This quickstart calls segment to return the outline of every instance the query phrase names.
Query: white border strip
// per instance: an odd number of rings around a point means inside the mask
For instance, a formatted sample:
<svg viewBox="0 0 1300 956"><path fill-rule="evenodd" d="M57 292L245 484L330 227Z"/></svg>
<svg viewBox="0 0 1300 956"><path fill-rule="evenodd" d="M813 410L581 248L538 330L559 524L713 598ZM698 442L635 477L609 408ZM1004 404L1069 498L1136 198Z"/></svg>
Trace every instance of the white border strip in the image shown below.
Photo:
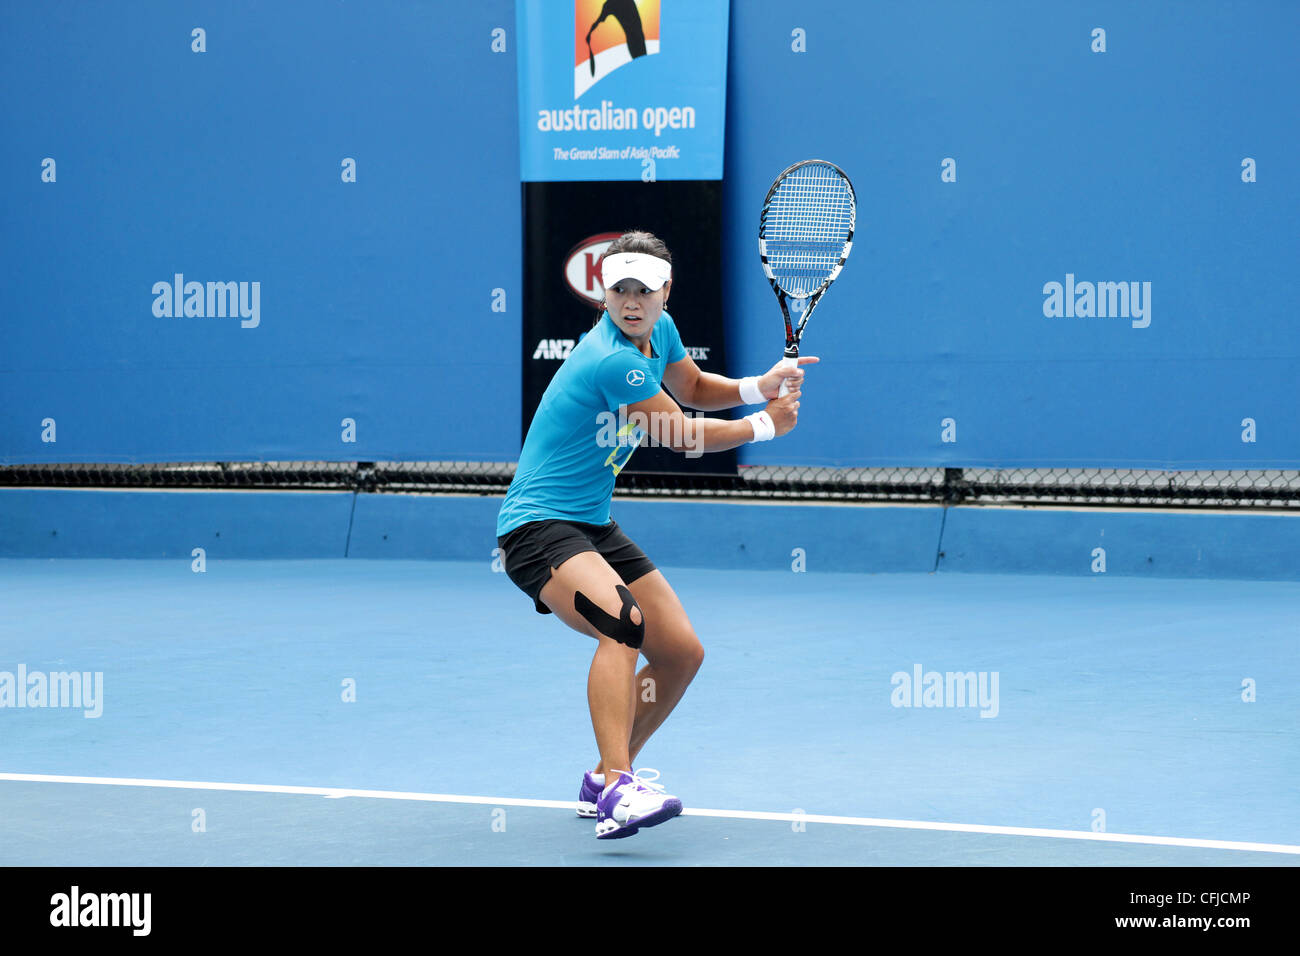
<svg viewBox="0 0 1300 956"><path fill-rule="evenodd" d="M888 819L799 813L686 808L682 815L732 819L792 822L1078 840L1274 853L1300 855L1300 846L1294 845L1139 835L1115 833ZM446 803L553 808L574 811L575 801L567 801L356 789L127 778L11 773L0 773L0 781L31 782L309 795L336 799L349 797Z"/></svg>

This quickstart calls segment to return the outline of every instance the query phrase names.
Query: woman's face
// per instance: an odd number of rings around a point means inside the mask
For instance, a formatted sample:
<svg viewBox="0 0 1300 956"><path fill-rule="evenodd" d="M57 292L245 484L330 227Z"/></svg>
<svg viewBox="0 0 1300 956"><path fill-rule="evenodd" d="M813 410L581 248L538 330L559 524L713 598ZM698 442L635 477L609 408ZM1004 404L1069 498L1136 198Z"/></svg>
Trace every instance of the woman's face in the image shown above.
<svg viewBox="0 0 1300 956"><path fill-rule="evenodd" d="M616 326L628 337L639 338L650 334L667 301L672 281L667 281L659 290L650 291L639 280L625 279L618 282L606 290L605 300L607 309Z"/></svg>

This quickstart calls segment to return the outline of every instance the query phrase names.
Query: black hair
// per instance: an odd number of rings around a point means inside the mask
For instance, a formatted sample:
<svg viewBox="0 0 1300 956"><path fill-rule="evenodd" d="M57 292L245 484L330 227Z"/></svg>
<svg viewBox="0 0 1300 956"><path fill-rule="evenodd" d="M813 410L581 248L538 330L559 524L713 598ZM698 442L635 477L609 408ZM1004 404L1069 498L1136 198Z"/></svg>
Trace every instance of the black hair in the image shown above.
<svg viewBox="0 0 1300 956"><path fill-rule="evenodd" d="M663 241L648 231L633 230L624 233L606 248L605 256L620 253L643 253L663 259L671 264L672 260L670 251ZM607 307L603 298L598 307L597 314L593 323L593 327L598 324Z"/></svg>

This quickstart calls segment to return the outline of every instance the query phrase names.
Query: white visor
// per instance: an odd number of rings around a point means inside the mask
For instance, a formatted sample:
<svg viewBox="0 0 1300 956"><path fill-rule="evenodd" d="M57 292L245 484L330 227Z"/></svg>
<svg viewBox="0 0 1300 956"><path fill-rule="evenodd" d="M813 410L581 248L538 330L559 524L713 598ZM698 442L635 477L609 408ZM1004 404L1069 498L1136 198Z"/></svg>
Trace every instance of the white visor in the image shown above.
<svg viewBox="0 0 1300 956"><path fill-rule="evenodd" d="M671 265L666 260L643 253L615 253L605 255L602 264L602 284L607 290L622 280L634 279L650 290L657 291L671 278Z"/></svg>

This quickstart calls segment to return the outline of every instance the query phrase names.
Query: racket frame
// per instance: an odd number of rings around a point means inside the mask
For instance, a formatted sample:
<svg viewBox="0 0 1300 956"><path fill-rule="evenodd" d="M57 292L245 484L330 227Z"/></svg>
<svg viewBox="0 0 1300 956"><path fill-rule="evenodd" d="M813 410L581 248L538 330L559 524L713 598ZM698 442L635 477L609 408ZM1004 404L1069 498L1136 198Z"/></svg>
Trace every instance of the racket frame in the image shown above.
<svg viewBox="0 0 1300 956"><path fill-rule="evenodd" d="M786 345L780 365L793 370L798 366L799 344L803 331L822 296L839 275L851 251L856 222L856 192L850 179L838 165L825 160L809 159L794 163L776 177L764 198L759 228L760 258L765 273L781 307L786 333ZM796 170L809 165L828 166L841 176L848 188L851 204L848 230L843 249L838 262L816 290L804 297L792 297L781 288L771 269L766 248L766 228L770 201L783 181ZM805 302L797 327L792 325L789 303L791 299ZM783 380L779 395L786 395L789 389Z"/></svg>

